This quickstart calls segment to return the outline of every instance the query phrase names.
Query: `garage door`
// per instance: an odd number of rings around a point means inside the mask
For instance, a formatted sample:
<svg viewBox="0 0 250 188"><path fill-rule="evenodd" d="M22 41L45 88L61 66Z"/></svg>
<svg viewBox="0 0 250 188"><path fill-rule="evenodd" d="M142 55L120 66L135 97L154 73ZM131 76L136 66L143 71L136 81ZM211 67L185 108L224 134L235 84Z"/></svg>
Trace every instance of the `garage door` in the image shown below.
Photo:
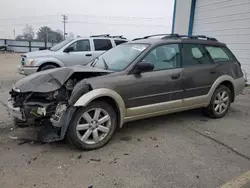
<svg viewBox="0 0 250 188"><path fill-rule="evenodd" d="M210 36L217 38L220 42L225 42L227 45L233 52L242 65L242 69L246 72L249 84L250 82L250 0L196 0L196 4L194 20L193 31L193 35L200 34Z"/></svg>

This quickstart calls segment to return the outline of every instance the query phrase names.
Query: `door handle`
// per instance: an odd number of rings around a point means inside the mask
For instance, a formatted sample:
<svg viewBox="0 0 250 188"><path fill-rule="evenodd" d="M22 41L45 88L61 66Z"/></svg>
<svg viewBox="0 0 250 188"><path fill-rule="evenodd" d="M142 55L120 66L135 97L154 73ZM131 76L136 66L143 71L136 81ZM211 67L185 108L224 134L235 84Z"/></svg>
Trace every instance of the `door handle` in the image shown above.
<svg viewBox="0 0 250 188"><path fill-rule="evenodd" d="M215 74L216 72L215 68L214 70L213 68L210 72L211 74Z"/></svg>
<svg viewBox="0 0 250 188"><path fill-rule="evenodd" d="M92 54L87 54L84 56L92 56Z"/></svg>
<svg viewBox="0 0 250 188"><path fill-rule="evenodd" d="M179 74L173 74L175 75L171 75L171 78L174 80L179 79L181 75Z"/></svg>

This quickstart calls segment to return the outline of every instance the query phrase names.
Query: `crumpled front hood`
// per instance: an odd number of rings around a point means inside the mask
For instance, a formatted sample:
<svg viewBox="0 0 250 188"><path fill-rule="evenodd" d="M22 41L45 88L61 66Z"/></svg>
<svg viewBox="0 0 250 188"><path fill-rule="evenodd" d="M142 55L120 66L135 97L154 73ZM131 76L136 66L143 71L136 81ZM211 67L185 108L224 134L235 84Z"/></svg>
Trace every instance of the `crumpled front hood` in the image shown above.
<svg viewBox="0 0 250 188"><path fill-rule="evenodd" d="M55 52L48 50L41 50L39 51L30 52L23 54L28 58L35 58L47 56L53 56Z"/></svg>
<svg viewBox="0 0 250 188"><path fill-rule="evenodd" d="M84 74L84 72L103 73L111 73L112 71L102 69L93 67L76 65L78 66L65 67L47 70L32 74L21 79L15 83L13 87L16 89L14 90L20 90L20 92L42 92L42 93L54 91L60 88L69 78L73 73L79 72Z"/></svg>

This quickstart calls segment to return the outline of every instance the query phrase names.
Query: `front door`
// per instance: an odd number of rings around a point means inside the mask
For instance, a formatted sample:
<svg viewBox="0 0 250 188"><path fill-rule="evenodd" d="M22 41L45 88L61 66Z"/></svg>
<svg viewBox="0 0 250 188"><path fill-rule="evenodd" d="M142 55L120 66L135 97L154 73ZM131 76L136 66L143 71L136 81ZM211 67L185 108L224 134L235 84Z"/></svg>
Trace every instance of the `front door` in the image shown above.
<svg viewBox="0 0 250 188"><path fill-rule="evenodd" d="M149 72L145 72L140 74L133 74L127 75L121 88L121 89L125 91L120 91L125 101L126 108L130 108L143 106L148 105L161 105L161 103L182 99L183 92L182 83L182 70L180 62L179 48L177 44L168 44L159 46L149 52L146 56L140 63L146 62L154 65L154 70Z"/></svg>
<svg viewBox="0 0 250 188"><path fill-rule="evenodd" d="M73 48L73 51L60 53L58 58L67 66L78 65L85 65L94 59L94 53L93 49L91 49L90 41L87 39L82 39L84 40L80 40L76 41L69 46L68 48L71 47Z"/></svg>

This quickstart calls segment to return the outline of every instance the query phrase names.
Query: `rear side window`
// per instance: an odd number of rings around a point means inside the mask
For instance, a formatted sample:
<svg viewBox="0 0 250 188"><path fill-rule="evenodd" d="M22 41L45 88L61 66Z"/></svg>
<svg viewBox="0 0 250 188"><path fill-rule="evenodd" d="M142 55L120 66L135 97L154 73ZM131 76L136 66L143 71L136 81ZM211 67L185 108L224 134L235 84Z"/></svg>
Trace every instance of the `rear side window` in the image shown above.
<svg viewBox="0 0 250 188"><path fill-rule="evenodd" d="M183 44L182 51L182 61L183 67L187 67L192 66L206 64L211 64L213 63L210 59L206 51L202 45L190 44Z"/></svg>
<svg viewBox="0 0 250 188"><path fill-rule="evenodd" d="M212 58L214 62L220 62L229 61L234 59L233 56L229 50L225 47L217 47L211 46L207 46L205 47L208 52Z"/></svg>
<svg viewBox="0 0 250 188"><path fill-rule="evenodd" d="M115 40L115 44L118 45L126 42L128 41L120 40Z"/></svg>
<svg viewBox="0 0 250 188"><path fill-rule="evenodd" d="M106 51L112 48L112 45L110 40L108 39L95 39L94 38L93 43L94 41L95 51Z"/></svg>

